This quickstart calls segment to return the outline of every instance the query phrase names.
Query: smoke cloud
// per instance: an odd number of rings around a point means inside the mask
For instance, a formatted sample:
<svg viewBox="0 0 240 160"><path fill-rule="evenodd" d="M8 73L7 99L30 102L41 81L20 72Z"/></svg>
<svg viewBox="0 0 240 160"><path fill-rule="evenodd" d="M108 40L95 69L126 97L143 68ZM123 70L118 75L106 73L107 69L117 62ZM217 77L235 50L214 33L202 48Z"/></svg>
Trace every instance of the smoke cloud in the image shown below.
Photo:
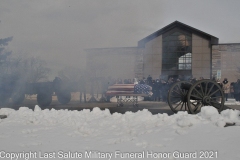
<svg viewBox="0 0 240 160"><path fill-rule="evenodd" d="M7 47L16 55L21 55L31 57L39 57L46 61L52 70L52 77L55 77L59 71L68 66L84 69L86 65L86 57L84 49L91 48L128 47L136 47L139 40L149 35L176 20L182 22L219 38L222 43L240 43L240 31L238 27L240 23L237 16L239 11L237 7L240 6L240 1L234 0L230 3L226 0L214 0L210 1L206 0L199 1L185 0L178 1L172 0L153 0L149 1L143 0L80 0L65 0L51 1L47 0L37 1L22 0L20 1L2 0L0 3L0 38L9 37L5 39L1 39L2 41L13 40ZM12 40L10 36L15 36Z"/></svg>
<svg viewBox="0 0 240 160"><path fill-rule="evenodd" d="M0 46L7 46L10 41L12 41L13 37L10 37L6 38L0 39Z"/></svg>

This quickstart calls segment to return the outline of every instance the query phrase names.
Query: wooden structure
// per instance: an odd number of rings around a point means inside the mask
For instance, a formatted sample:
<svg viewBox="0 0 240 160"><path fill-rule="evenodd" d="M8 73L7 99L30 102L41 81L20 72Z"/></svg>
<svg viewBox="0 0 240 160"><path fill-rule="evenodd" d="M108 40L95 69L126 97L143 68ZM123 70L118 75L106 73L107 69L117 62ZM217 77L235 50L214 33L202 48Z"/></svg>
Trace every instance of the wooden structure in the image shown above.
<svg viewBox="0 0 240 160"><path fill-rule="evenodd" d="M175 114L179 111L188 111L188 113L195 114L199 112L200 112L202 106L212 106L216 108L219 112L223 110L225 100L224 95L224 93L220 84L219 84L214 81L205 79L205 80L196 81L195 83L191 83L186 81L180 81L173 84L170 89L168 93L168 103L171 109Z"/></svg>

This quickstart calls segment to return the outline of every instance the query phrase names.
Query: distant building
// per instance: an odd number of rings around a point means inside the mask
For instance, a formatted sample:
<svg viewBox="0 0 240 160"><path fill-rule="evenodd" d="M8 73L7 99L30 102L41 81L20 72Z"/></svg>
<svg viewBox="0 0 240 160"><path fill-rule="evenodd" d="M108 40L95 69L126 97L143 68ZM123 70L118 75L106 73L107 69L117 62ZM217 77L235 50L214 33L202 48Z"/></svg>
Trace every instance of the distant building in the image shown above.
<svg viewBox="0 0 240 160"><path fill-rule="evenodd" d="M240 64L237 60L240 58L240 44L218 44L219 39L218 38L182 23L177 21L176 21L140 40L137 47L104 48L96 48L86 49L87 57L87 67L93 76L102 77L123 78L121 79L129 78L131 79L135 77L141 79L150 75L155 79L159 78L168 79L168 77L183 78L187 79L191 77L199 79L199 77L210 78L215 77L221 80L226 77L231 81L236 81L238 75L237 68Z"/></svg>

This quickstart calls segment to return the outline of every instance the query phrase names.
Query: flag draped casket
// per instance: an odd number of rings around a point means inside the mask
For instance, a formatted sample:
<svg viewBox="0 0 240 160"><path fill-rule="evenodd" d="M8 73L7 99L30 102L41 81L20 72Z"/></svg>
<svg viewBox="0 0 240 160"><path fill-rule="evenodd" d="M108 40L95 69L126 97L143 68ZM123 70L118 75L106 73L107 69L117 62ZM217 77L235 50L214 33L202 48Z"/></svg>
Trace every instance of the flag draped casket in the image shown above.
<svg viewBox="0 0 240 160"><path fill-rule="evenodd" d="M111 86L110 87L109 85L108 90L106 94L108 95L123 94L133 94L134 92L134 88L135 84L116 84Z"/></svg>
<svg viewBox="0 0 240 160"><path fill-rule="evenodd" d="M110 96L113 95L111 96L122 94L122 95L127 94L143 94L151 96L152 92L151 93L152 88L151 86L143 84L116 84L111 86L110 87L109 85L108 90L106 94Z"/></svg>

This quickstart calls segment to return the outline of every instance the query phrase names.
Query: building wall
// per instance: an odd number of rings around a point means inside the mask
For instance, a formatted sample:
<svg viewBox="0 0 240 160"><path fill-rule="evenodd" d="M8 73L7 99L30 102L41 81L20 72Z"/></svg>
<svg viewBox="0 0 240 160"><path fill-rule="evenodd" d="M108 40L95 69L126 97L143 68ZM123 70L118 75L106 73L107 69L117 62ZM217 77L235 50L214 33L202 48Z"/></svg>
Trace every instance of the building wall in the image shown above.
<svg viewBox="0 0 240 160"><path fill-rule="evenodd" d="M159 36L152 40L147 43L146 44L144 49L143 58L143 64L144 66L143 71L143 75L145 78L149 76L147 75L151 75L153 79L155 79L159 78L161 74L162 60L162 35Z"/></svg>
<svg viewBox="0 0 240 160"><path fill-rule="evenodd" d="M142 79L144 76L144 72L143 74L144 68L144 62L143 57L145 50L145 48L138 48L137 50L137 54L135 56L135 66L134 68L135 78Z"/></svg>
<svg viewBox="0 0 240 160"><path fill-rule="evenodd" d="M210 41L201 37L197 35L193 34L192 37L192 71L193 77L198 78L200 77L209 78L211 77L211 50ZM162 34L154 39L146 43L143 55L143 67L144 65L143 72L143 76L146 77L150 74L154 79L158 78L161 74L162 64Z"/></svg>
<svg viewBox="0 0 240 160"><path fill-rule="evenodd" d="M162 59L162 34L154 39L146 43L145 47L141 48L137 47L106 48L92 49L87 49L87 69L95 68L95 71L91 73L99 77L108 77L125 79L134 78L136 77L140 79L149 75L156 79L161 75ZM210 41L204 38L194 34L192 34L192 76L198 79L199 77L210 78L214 76L220 79L222 82L224 78L228 78L229 82L234 82L240 78L238 67L240 67L240 43L232 44L226 44L210 45Z"/></svg>
<svg viewBox="0 0 240 160"><path fill-rule="evenodd" d="M106 77L119 78L125 79L126 78L132 78L136 77L140 79L148 77L150 75L155 79L160 78L162 67L162 34L154 39L146 43L145 48L132 47L110 48L86 49L87 55L87 69L96 68L96 73L95 73L98 77L102 76ZM192 34L192 71L193 77L197 78L202 77L206 78L210 78L211 68L211 48L209 40L207 40L199 36Z"/></svg>
<svg viewBox="0 0 240 160"><path fill-rule="evenodd" d="M212 65L213 72L213 76L214 76L220 79L221 83L222 82L224 78L228 78L228 81L231 82L236 82L240 77L239 71L238 67L240 67L240 44L238 43L234 44L225 44L213 45L212 48L213 59L212 61L213 67ZM217 76L217 72L221 74Z"/></svg>
<svg viewBox="0 0 240 160"><path fill-rule="evenodd" d="M192 37L192 73L193 77L198 79L200 77L206 78L210 78L211 76L211 50L210 41L201 37L197 35L193 34Z"/></svg>

